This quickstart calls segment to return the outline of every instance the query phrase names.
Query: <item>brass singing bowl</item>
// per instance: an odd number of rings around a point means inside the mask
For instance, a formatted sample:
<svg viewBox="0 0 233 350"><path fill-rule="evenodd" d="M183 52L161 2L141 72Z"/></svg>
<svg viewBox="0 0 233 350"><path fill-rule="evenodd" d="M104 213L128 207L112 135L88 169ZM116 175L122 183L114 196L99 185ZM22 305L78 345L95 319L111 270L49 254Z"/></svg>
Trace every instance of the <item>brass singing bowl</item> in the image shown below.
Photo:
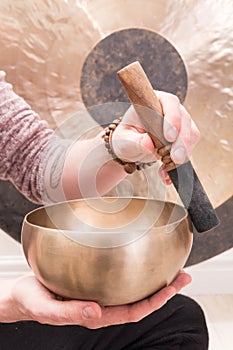
<svg viewBox="0 0 233 350"><path fill-rule="evenodd" d="M192 236L186 211L183 207L173 203L141 198L119 198L109 197L105 198L75 200L36 209L25 217L22 230L22 243L24 252L29 265L40 282L55 294L67 298L95 301L103 305L118 305L130 303L143 299L171 283L188 258L192 244Z"/></svg>

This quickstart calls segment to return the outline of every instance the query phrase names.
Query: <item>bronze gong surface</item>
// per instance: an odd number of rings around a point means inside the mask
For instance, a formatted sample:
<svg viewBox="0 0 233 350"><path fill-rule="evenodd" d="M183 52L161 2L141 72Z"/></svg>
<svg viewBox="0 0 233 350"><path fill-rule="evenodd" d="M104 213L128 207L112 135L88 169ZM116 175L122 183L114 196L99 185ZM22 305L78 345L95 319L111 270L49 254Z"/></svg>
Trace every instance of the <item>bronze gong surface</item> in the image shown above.
<svg viewBox="0 0 233 350"><path fill-rule="evenodd" d="M37 3L31 1L17 2L17 6L12 7L12 1L4 0L0 2L0 69L7 71L7 80L14 85L16 92L26 99L31 105L54 129L78 110L88 106L88 100L84 98L84 83L82 83L82 75L88 82L88 73L84 68L95 49L116 32L136 30L162 38L177 54L185 68L187 76L187 86L182 85L185 95L184 104L198 125L202 135L201 140L193 153L192 162L211 200L220 216L221 225L206 236L196 234L194 238L194 258L190 261L194 263L215 255L233 246L232 237L232 228L233 160L232 84L233 78L232 73L233 25L231 16L233 5L229 0L214 2L208 0L163 2L163 0L147 0L109 1L105 0L73 1L51 1L42 0ZM23 216L30 206L35 207L13 189L10 184L1 182L1 226L17 238ZM153 59L149 60L147 66L145 57L144 66L151 76L157 71L161 72L162 68L153 65ZM146 186L134 186L133 195L142 195L148 191ZM154 170L145 176L155 181L154 191L153 195L157 195L157 187L161 185L155 178ZM143 182L145 175L136 175L131 184ZM146 44L151 45L147 37L142 51L146 51ZM13 197L17 198L14 210L11 205ZM90 71L89 84L94 84ZM124 191L125 183L119 191ZM123 50L118 50L119 57Z"/></svg>

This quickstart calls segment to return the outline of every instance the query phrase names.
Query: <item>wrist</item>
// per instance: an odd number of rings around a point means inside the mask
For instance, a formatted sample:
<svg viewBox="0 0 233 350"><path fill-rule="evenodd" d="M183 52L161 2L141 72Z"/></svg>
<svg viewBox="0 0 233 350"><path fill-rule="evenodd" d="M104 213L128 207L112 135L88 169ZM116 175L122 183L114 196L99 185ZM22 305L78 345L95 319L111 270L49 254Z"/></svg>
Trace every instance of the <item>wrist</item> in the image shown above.
<svg viewBox="0 0 233 350"><path fill-rule="evenodd" d="M62 176L62 187L65 198L64 200L67 200L85 197L94 197L105 194L120 182L127 175L120 164L114 161L108 152L107 152L103 138L103 131L101 131L91 139L84 139L73 143L69 150L68 150L64 164Z"/></svg>
<svg viewBox="0 0 233 350"><path fill-rule="evenodd" d="M102 137L105 143L105 146L108 152L114 161L121 165L122 166L126 173L130 174L134 172L137 168L137 167L136 163L132 162L127 162L117 157L113 149L112 142L112 135L114 131L120 123L122 118L118 118L120 119L116 119L104 129L104 133Z"/></svg>

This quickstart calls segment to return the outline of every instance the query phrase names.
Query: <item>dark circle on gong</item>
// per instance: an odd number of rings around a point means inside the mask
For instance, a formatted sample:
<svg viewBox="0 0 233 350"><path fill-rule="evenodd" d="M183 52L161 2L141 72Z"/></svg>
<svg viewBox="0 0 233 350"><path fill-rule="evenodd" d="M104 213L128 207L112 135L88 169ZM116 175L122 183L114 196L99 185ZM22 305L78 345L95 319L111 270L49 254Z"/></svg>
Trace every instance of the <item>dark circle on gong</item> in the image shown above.
<svg viewBox="0 0 233 350"><path fill-rule="evenodd" d="M115 102L129 102L125 92L119 81L117 75L117 71L129 64L135 61L139 61L144 69L154 89L166 91L174 94L178 96L182 103L185 98L187 90L187 74L185 66L181 56L175 48L166 38L155 32L144 29L131 28L115 32L101 40L93 49L86 58L82 70L80 85L82 97L86 107L90 112L95 120L102 125L111 122L113 118L125 112L126 104L118 110L114 110L115 115L108 113L99 113L92 107L97 105Z"/></svg>

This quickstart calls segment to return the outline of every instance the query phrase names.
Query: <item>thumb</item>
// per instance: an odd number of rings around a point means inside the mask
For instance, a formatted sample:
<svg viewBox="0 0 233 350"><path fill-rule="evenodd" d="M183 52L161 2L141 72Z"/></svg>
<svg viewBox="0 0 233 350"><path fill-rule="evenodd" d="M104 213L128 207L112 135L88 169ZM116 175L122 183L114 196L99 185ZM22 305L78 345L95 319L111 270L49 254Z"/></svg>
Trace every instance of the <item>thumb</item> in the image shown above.
<svg viewBox="0 0 233 350"><path fill-rule="evenodd" d="M142 162L153 162L160 158L157 152L157 150L154 146L154 144L151 138L148 134L149 133L137 133L139 149L141 154L141 158L139 160Z"/></svg>
<svg viewBox="0 0 233 350"><path fill-rule="evenodd" d="M154 153L155 149L153 142L149 135L146 133L140 134L139 132L138 137L140 146L142 150L147 151L151 153Z"/></svg>
<svg viewBox="0 0 233 350"><path fill-rule="evenodd" d="M120 124L114 132L112 136L112 144L113 150L117 157L123 160L133 162L151 162L156 161L154 144L148 134L144 132L140 132L133 127L126 126Z"/></svg>
<svg viewBox="0 0 233 350"><path fill-rule="evenodd" d="M102 311L100 305L94 302L74 300L67 300L63 301L53 300L53 302L47 303L46 308L46 316L51 320L52 324L62 325L67 324L82 324L83 321L88 320L95 320L100 319L102 315Z"/></svg>

